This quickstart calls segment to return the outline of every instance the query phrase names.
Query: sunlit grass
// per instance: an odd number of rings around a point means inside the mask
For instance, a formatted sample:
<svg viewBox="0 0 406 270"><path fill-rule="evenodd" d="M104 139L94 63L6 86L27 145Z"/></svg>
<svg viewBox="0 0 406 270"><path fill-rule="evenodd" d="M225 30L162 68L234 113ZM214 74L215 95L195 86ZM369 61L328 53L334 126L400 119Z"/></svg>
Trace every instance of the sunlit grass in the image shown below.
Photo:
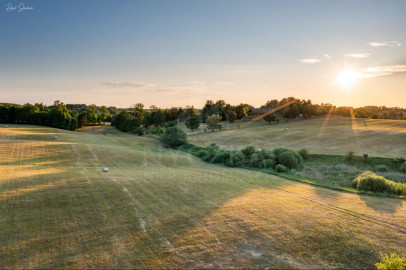
<svg viewBox="0 0 406 270"><path fill-rule="evenodd" d="M279 124L217 132L202 133L189 136L189 141L195 144L204 145L214 142L225 148L229 149L242 148L248 145L253 145L259 148L272 149L280 146L298 150L302 148L306 148L312 153L335 154L345 154L349 151L354 151L358 156L366 153L370 156L395 157L406 156L406 144L403 142L406 135L406 121L392 120L382 120L360 119L348 117L327 116L326 117L300 121L294 121Z"/></svg>

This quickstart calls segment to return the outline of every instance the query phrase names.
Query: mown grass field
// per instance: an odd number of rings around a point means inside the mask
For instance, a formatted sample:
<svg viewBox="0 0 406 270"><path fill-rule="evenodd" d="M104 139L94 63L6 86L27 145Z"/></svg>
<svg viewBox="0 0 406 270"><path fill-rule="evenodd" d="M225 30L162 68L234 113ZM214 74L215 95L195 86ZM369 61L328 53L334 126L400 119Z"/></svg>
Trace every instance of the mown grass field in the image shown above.
<svg viewBox="0 0 406 270"><path fill-rule="evenodd" d="M406 254L406 200L340 192L287 180L278 177L244 169L227 168L206 163L184 152L165 149L155 139L135 136L119 132L112 128L92 128L78 133L42 127L10 125L0 129L0 268L224 268L228 267L261 268L373 268L381 253ZM381 145L386 149L402 149L393 138L405 134L401 127L387 125L389 131L381 131L392 138L393 145ZM102 173L102 167L109 167L110 173ZM227 132L218 132L209 136L221 136ZM269 128L285 129L281 125ZM305 125L313 120L301 122ZM370 129L374 125L367 122Z"/></svg>
<svg viewBox="0 0 406 270"><path fill-rule="evenodd" d="M365 153L370 156L389 157L406 157L406 121L396 120L376 120L331 116L329 117L317 118L306 120L294 121L273 125L262 125L263 121L257 124L253 123L252 129L248 123L241 129L236 128L219 132L211 132L194 134L189 136L189 142L201 145L206 145L209 143L214 142L227 149L239 149L249 145L253 145L259 148L273 149L280 146L296 150L306 148L310 153L329 154L345 154L349 151L353 151L357 155L361 156Z"/></svg>

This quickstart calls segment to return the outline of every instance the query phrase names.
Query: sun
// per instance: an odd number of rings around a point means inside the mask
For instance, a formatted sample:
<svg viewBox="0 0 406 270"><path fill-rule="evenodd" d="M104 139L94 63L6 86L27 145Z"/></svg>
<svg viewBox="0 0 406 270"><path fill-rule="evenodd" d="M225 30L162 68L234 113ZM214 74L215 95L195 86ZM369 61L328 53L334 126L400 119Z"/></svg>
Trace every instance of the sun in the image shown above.
<svg viewBox="0 0 406 270"><path fill-rule="evenodd" d="M348 89L352 87L360 77L360 75L359 73L355 71L350 69L346 69L339 73L336 78L337 83L344 87Z"/></svg>

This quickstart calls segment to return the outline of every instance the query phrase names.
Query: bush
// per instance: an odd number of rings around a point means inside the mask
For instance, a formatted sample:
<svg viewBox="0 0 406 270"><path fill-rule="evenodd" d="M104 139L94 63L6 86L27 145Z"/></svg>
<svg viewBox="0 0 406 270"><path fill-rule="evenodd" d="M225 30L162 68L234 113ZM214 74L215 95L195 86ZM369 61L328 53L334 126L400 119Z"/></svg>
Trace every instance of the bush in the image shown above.
<svg viewBox="0 0 406 270"><path fill-rule="evenodd" d="M279 163L289 168L297 168L299 164L298 165L298 160L294 154L290 151L286 151L281 154L278 159Z"/></svg>
<svg viewBox="0 0 406 270"><path fill-rule="evenodd" d="M278 164L281 164L290 169L293 168L297 168L301 166L303 162L303 158L302 157L298 152L284 148L280 147L273 150L274 153Z"/></svg>
<svg viewBox="0 0 406 270"><path fill-rule="evenodd" d="M242 166L244 165L246 160L245 159L245 155L240 151L232 151L230 154L229 161L228 159L227 165L231 167L235 167Z"/></svg>
<svg viewBox="0 0 406 270"><path fill-rule="evenodd" d="M378 270L390 270L394 269L399 270L406 270L406 256L400 257L399 255L395 254L391 254L390 256L388 255L381 255L381 260L380 262L375 264Z"/></svg>
<svg viewBox="0 0 406 270"><path fill-rule="evenodd" d="M248 146L241 150L243 154L244 154L247 159L250 159L253 154L254 154L256 150L254 146L250 145L252 146Z"/></svg>
<svg viewBox="0 0 406 270"><path fill-rule="evenodd" d="M248 162L248 164L250 167L261 168L269 168L274 167L275 163L275 158L271 151L267 150L257 150L251 157Z"/></svg>
<svg viewBox="0 0 406 270"><path fill-rule="evenodd" d="M146 133L152 135L156 135L160 136L164 134L165 130L161 127L157 126L159 127L150 126L147 130L146 128Z"/></svg>
<svg viewBox="0 0 406 270"><path fill-rule="evenodd" d="M347 152L346 158L348 162L352 162L354 160L355 154L353 151L348 151L350 152Z"/></svg>
<svg viewBox="0 0 406 270"><path fill-rule="evenodd" d="M229 160L230 154L230 152L229 151L221 150L216 152L210 162L213 163L225 163Z"/></svg>
<svg viewBox="0 0 406 270"><path fill-rule="evenodd" d="M218 150L219 152L220 148L216 143L211 143L211 144L207 146L207 151L212 155L214 155Z"/></svg>
<svg viewBox="0 0 406 270"><path fill-rule="evenodd" d="M288 170L288 168L281 164L277 164L279 165L276 165L275 170L278 172L287 172Z"/></svg>
<svg viewBox="0 0 406 270"><path fill-rule="evenodd" d="M303 148L304 149L300 149L298 152L302 157L304 160L308 159L310 156L310 154L308 150Z"/></svg>
<svg viewBox="0 0 406 270"><path fill-rule="evenodd" d="M368 161L368 154L363 154L363 160L366 164Z"/></svg>
<svg viewBox="0 0 406 270"><path fill-rule="evenodd" d="M165 133L161 138L161 140L166 147L170 147L172 148L180 146L186 143L187 139L187 136L185 132L181 129L177 127L170 127L168 128L167 128Z"/></svg>
<svg viewBox="0 0 406 270"><path fill-rule="evenodd" d="M262 161L260 165L260 167L266 169L270 169L274 167L275 166L275 162L274 159L266 159L262 160Z"/></svg>
<svg viewBox="0 0 406 270"><path fill-rule="evenodd" d="M381 172L385 172L389 171L389 167L385 165L380 165L376 166L375 170Z"/></svg>
<svg viewBox="0 0 406 270"><path fill-rule="evenodd" d="M406 162L406 161L403 157L399 157L399 158L394 159L394 161L396 165L396 166L400 166Z"/></svg>
<svg viewBox="0 0 406 270"><path fill-rule="evenodd" d="M383 193L383 192L400 195L406 195L406 184L398 183L388 180L381 176L379 176L370 171L366 171L353 180L352 185L355 188L359 190L368 191L379 192Z"/></svg>
<svg viewBox="0 0 406 270"><path fill-rule="evenodd" d="M208 151L203 149L197 152L197 157L198 155L201 159L202 158L207 155L208 155Z"/></svg>
<svg viewBox="0 0 406 270"><path fill-rule="evenodd" d="M172 120L174 121L170 121L166 123L165 124L165 128L173 127L177 125L177 120Z"/></svg>
<svg viewBox="0 0 406 270"><path fill-rule="evenodd" d="M402 164L399 169L401 172L406 173L406 164Z"/></svg>
<svg viewBox="0 0 406 270"><path fill-rule="evenodd" d="M140 126L141 127L137 127L133 129L132 133L133 133L140 136L144 134L145 132L145 128L144 128Z"/></svg>
<svg viewBox="0 0 406 270"><path fill-rule="evenodd" d="M263 161L263 157L262 154L258 153L254 153L251 157L248 164L249 164L250 167L254 167L258 168L261 167L261 162Z"/></svg>

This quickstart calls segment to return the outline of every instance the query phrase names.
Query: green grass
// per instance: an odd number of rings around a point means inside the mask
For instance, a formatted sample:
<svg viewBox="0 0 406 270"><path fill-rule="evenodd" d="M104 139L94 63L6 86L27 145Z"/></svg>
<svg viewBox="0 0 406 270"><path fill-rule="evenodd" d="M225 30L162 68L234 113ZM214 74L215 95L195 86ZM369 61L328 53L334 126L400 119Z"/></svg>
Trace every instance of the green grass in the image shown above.
<svg viewBox="0 0 406 270"><path fill-rule="evenodd" d="M96 127L74 132L34 126L9 125L9 128L0 128L0 268L240 268L373 268L382 253L406 254L405 200L340 192L284 179L276 176L250 170L229 168L208 164L185 152L162 148L156 139L122 133L109 126L98 131ZM101 173L103 167L109 167L110 173Z"/></svg>
<svg viewBox="0 0 406 270"><path fill-rule="evenodd" d="M406 157L406 145L405 141L406 133L406 121L398 120L386 120L358 119L343 117L332 116L330 117L316 118L307 120L295 121L273 125L254 122L253 126L247 125L242 129L235 129L218 132L199 133L189 136L190 143L201 145L206 145L212 142L219 144L222 148L233 149L240 149L248 145L253 145L258 148L271 149L278 147L285 147L291 149L298 150L304 147L312 153L323 154L344 155L349 151L354 151L356 155L361 156L366 153L370 156L385 157Z"/></svg>
<svg viewBox="0 0 406 270"><path fill-rule="evenodd" d="M348 162L345 155L312 154L310 158L304 161L304 168L297 171L291 171L291 174L299 177L311 179L321 182L327 183L335 186L350 187L353 179L359 176L363 171L374 171L375 173L393 181L401 183L406 183L406 174L399 171L398 167L392 158L368 157L367 162L364 161L363 157L359 156L354 157L353 162ZM389 172L380 172L375 169L380 165L384 165L389 168Z"/></svg>

